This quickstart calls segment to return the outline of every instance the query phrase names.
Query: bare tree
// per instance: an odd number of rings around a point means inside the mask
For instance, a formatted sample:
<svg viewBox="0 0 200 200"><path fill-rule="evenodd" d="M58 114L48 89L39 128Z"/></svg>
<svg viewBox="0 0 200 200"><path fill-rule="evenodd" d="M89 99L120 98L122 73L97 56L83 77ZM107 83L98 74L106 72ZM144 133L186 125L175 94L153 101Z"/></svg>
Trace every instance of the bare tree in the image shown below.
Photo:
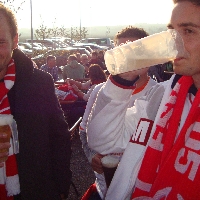
<svg viewBox="0 0 200 200"><path fill-rule="evenodd" d="M63 25L60 29L59 27L60 35L62 37L70 37L70 35L67 30Z"/></svg>
<svg viewBox="0 0 200 200"><path fill-rule="evenodd" d="M71 26L71 39L76 40L74 41L79 41L84 38L86 38L88 30L84 27L81 28L77 27L72 28Z"/></svg>
<svg viewBox="0 0 200 200"><path fill-rule="evenodd" d="M107 26L106 29L106 37L107 35L107 38L110 33L110 27Z"/></svg>
<svg viewBox="0 0 200 200"><path fill-rule="evenodd" d="M25 1L26 0L22 0L19 4L19 0L17 3L16 0L3 0L5 1L0 1L2 3L6 5L7 6L16 13L20 10L22 9L22 5Z"/></svg>

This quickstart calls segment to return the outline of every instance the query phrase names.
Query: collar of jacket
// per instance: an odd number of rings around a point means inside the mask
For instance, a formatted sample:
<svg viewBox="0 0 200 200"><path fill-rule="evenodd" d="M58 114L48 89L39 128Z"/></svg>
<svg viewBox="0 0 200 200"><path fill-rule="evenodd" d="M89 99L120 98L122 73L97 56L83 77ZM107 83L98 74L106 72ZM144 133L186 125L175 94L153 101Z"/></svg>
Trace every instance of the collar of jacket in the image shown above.
<svg viewBox="0 0 200 200"><path fill-rule="evenodd" d="M15 63L16 69L16 82L20 81L21 79L26 80L28 80L30 77L34 72L33 62L21 51L19 49L15 49L13 52L12 58L13 58Z"/></svg>
<svg viewBox="0 0 200 200"><path fill-rule="evenodd" d="M182 76L183 75L180 75L176 74L173 80L171 87L173 89L175 85ZM197 92L197 89L193 83L188 92L189 93L191 93L195 96Z"/></svg>

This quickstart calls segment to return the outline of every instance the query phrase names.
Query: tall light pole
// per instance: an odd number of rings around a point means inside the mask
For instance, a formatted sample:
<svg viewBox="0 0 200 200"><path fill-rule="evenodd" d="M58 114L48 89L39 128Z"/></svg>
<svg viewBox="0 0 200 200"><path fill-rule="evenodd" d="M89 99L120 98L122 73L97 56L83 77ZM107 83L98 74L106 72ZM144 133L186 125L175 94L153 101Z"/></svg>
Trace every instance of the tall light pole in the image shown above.
<svg viewBox="0 0 200 200"><path fill-rule="evenodd" d="M30 4L31 16L31 38L32 52L32 56L33 54L33 25L32 21L33 23L32 16L32 0L30 0Z"/></svg>
<svg viewBox="0 0 200 200"><path fill-rule="evenodd" d="M81 36L82 31L81 28L82 30L81 17L81 0L79 0L79 6L80 20L80 41L82 37Z"/></svg>

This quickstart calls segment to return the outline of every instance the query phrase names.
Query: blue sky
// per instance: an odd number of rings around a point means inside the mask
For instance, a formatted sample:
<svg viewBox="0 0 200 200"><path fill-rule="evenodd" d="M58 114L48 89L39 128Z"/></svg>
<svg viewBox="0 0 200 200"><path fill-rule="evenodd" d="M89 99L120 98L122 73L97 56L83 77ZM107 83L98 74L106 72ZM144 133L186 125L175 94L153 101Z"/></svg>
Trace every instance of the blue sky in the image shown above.
<svg viewBox="0 0 200 200"><path fill-rule="evenodd" d="M172 0L125 0L121 1L107 0L65 0L47 1L49 0L32 0L32 11L33 27L37 28L41 24L42 20L46 26L52 27L54 21L57 26L76 27L80 25L80 21L83 27L92 26L106 26L119 25L141 23L168 23L171 12L173 5ZM25 0L25 1L17 15L19 23L19 28L26 28L30 27L31 16L30 7L30 0Z"/></svg>

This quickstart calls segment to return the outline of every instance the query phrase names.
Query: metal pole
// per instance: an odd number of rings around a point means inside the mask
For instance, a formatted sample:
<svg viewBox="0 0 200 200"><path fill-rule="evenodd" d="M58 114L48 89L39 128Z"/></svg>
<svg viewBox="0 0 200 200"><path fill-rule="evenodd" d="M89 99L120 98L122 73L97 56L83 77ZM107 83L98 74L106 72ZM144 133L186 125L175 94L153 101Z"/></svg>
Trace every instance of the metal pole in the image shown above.
<svg viewBox="0 0 200 200"><path fill-rule="evenodd" d="M33 55L33 25L32 21L33 23L32 16L32 0L30 0L30 4L31 16L31 38L32 52L32 57Z"/></svg>
<svg viewBox="0 0 200 200"><path fill-rule="evenodd" d="M81 27L82 29L81 22L81 0L79 0L79 4L80 14L80 42L82 38L81 32L82 34Z"/></svg>

